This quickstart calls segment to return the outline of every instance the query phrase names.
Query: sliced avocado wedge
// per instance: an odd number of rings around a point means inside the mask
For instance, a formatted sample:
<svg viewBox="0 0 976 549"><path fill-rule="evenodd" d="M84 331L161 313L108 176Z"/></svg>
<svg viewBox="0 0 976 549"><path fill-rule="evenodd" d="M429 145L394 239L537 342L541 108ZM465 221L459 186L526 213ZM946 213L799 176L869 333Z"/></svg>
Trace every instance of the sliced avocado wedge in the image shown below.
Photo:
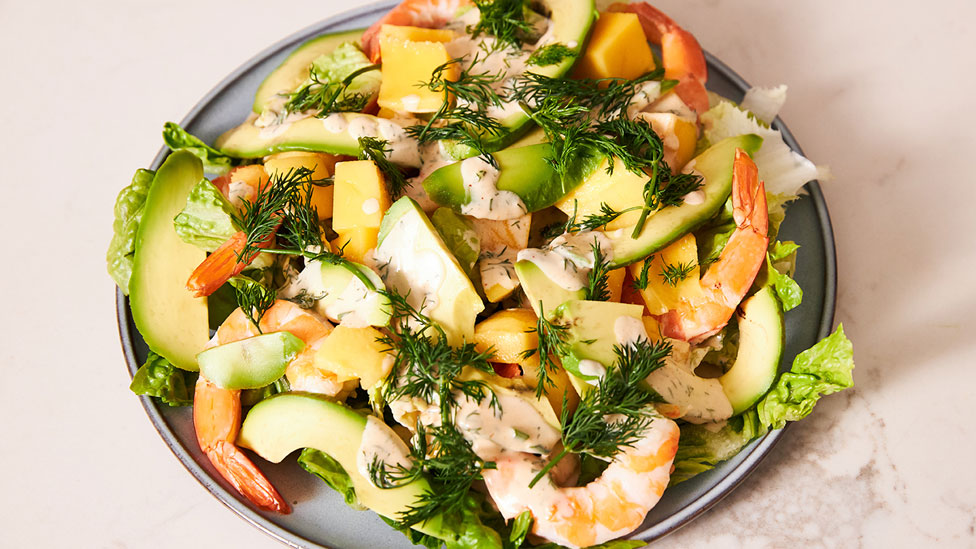
<svg viewBox="0 0 976 549"><path fill-rule="evenodd" d="M564 303L571 300L582 300L584 296L584 290L568 290L558 285L552 280L533 262L525 260L515 262L515 271L528 300L531 304L537 315L548 317L551 316L552 311Z"/></svg>
<svg viewBox="0 0 976 549"><path fill-rule="evenodd" d="M430 491L429 483L422 477L396 488L380 489L358 472L357 459L367 421L366 417L342 405L316 395L301 393L283 393L261 401L250 410L243 423L237 441L238 445L250 449L269 462L279 463L292 452L304 448L312 448L327 454L341 465L351 479L357 499L362 505L383 516L395 520L412 505L416 505L421 494ZM441 538L451 538L441 517L437 516L414 528L419 531Z"/></svg>
<svg viewBox="0 0 976 549"><path fill-rule="evenodd" d="M203 179L202 162L189 152L179 151L171 154L157 171L146 198L141 222L136 235L132 273L129 285L132 316L138 330L151 349L181 369L194 371L198 369L196 359L197 354L202 351L209 338L207 298L196 298L184 287L192 271L206 258L205 252L183 241L175 230L173 220L184 208L191 190Z"/></svg>
<svg viewBox="0 0 976 549"><path fill-rule="evenodd" d="M297 48L275 69L262 81L255 96L253 107L254 112L260 114L271 99L276 95L283 92L291 92L298 88L308 77L309 67L315 59L331 52L344 43L350 42L358 44L363 31L361 29L323 35L304 42Z"/></svg>
<svg viewBox="0 0 976 549"><path fill-rule="evenodd" d="M725 393L732 405L734 414L738 414L748 409L766 394L776 378L784 344L784 319L782 309L773 289L768 285L742 303L738 319L739 333L739 346L735 361L730 369L719 379Z"/></svg>
<svg viewBox="0 0 976 549"><path fill-rule="evenodd" d="M393 204L385 214L381 223L375 257L382 277L387 286L406 298L414 308L420 309L443 329L451 346L473 341L475 318L484 308L484 304L464 270L417 203L408 197L402 197Z"/></svg>
<svg viewBox="0 0 976 549"><path fill-rule="evenodd" d="M200 353L197 358L201 374L219 387L232 390L261 388L272 383L284 375L287 365L305 346L304 342L289 332L275 332L256 336L210 348Z"/></svg>
<svg viewBox="0 0 976 549"><path fill-rule="evenodd" d="M600 158L594 155L581 157L569 174L561 177L547 160L553 152L548 142L505 149L492 154L498 163L499 175L496 185L498 190L513 192L518 195L529 212L534 212L552 205L581 183L599 164ZM457 162L436 170L424 180L423 185L429 196L435 203L457 209L471 201L462 176L461 163Z"/></svg>
<svg viewBox="0 0 976 549"><path fill-rule="evenodd" d="M581 360L591 360L598 362L605 368L612 367L617 358L614 348L618 343L617 326L618 320L622 317L633 319L640 323L644 307L640 305L599 301L569 300L557 307L552 315L552 322L568 327L566 340L569 344L567 352L560 356L564 368L580 381L594 381L598 377L581 371Z"/></svg>
<svg viewBox="0 0 976 549"><path fill-rule="evenodd" d="M736 148L741 148L751 155L758 151L763 139L753 133L724 139L711 146L690 162L685 169L692 167L705 178L701 190L706 196L701 204L684 204L664 208L649 216L637 238L632 238L633 226L605 233L611 242L613 251L611 268L624 266L642 259L655 252L704 223L723 207L731 193L732 169Z"/></svg>

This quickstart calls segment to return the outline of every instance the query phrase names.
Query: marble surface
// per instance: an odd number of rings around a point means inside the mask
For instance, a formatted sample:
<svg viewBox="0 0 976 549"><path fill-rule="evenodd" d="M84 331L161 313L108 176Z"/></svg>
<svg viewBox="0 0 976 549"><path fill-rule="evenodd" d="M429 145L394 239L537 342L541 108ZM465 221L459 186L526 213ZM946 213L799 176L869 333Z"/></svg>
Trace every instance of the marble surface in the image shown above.
<svg viewBox="0 0 976 549"><path fill-rule="evenodd" d="M856 351L856 389L823 399L812 416L794 426L750 479L714 509L654 547L976 547L976 474L972 469L976 431L970 418L976 390L976 292L970 282L976 263L973 162L974 136L972 51L976 50L976 3L958 0L921 5L916 2L663 0L658 4L697 35L703 45L756 85L789 84L791 95L782 115L813 160L831 165L836 179L823 185L837 237L839 280L837 320L844 323ZM228 511L190 477L157 436L128 384L116 333L113 284L103 269L114 197L136 168L148 164L157 150L162 122L178 119L223 76L269 44L309 24L352 6L352 2L295 0L284 4L250 0L34 2L0 1L0 72L0 148L2 160L5 307L2 316L0 418L2 483L0 545L7 547L282 547Z"/></svg>

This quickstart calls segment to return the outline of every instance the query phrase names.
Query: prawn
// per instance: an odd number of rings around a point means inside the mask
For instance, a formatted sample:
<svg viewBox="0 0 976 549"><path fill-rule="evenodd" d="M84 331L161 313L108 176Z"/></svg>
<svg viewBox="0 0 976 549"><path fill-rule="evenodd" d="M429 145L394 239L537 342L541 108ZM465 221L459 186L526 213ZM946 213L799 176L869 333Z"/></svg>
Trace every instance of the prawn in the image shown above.
<svg viewBox="0 0 976 549"><path fill-rule="evenodd" d="M645 2L631 3L615 3L608 7L608 11L633 13L637 15L646 37L653 43L661 46L662 64L665 71L665 78L679 81L674 91L685 104L698 113L708 110L709 102L705 86L707 79L707 66L701 46L692 34L681 27L664 13Z"/></svg>
<svg viewBox="0 0 976 549"><path fill-rule="evenodd" d="M381 58L379 42L379 34L383 25L411 26L426 28L438 28L455 18L461 8L473 6L472 0L404 0L366 30L362 36L361 42L365 53L373 63L378 63Z"/></svg>
<svg viewBox="0 0 976 549"><path fill-rule="evenodd" d="M746 295L765 260L768 243L768 217L767 202L763 182L759 181L756 163L741 149L736 149L733 167L732 196L733 218L737 226L721 253L717 261L710 266L700 281L703 292L696 298L679 300L677 307L659 316L659 322L663 333L666 337L688 341L701 341L719 332L728 322L738 305Z"/></svg>
<svg viewBox="0 0 976 549"><path fill-rule="evenodd" d="M617 455L599 478L582 487L559 487L551 475L531 488L527 487L536 474L545 466L545 460L531 454L508 452L495 459L496 468L483 470L483 477L489 492L503 516L510 519L527 510L533 515L532 533L565 546L582 547L600 544L633 531L643 522L649 510L657 504L669 482L672 464L676 453L680 434L677 424L672 420L656 415L635 444Z"/></svg>
<svg viewBox="0 0 976 549"><path fill-rule="evenodd" d="M195 387L193 410L193 421L198 444L219 474L252 503L265 510L289 513L291 508L263 474L235 444L242 420L240 390L222 389L201 375ZM262 332L288 331L306 343L306 348L288 365L285 375L291 385L301 390L319 392L334 396L346 387L326 371L312 374L315 351L333 329L329 323L287 301L279 300L261 317L260 324ZM208 348L259 335L259 331L240 308L232 313L218 329Z"/></svg>

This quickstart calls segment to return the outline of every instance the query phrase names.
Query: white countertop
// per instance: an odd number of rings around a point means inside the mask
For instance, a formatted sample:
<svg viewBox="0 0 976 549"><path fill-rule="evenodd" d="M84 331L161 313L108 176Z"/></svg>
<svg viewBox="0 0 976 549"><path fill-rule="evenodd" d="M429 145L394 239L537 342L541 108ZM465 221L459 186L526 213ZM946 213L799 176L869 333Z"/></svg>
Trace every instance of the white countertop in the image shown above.
<svg viewBox="0 0 976 549"><path fill-rule="evenodd" d="M976 545L976 476L971 469L976 443L971 407L976 396L976 291L972 282L976 261L976 183L972 166L976 153L973 102L976 3L961 0L922 4L913 2L663 0L658 4L695 34L703 45L755 85L789 84L790 97L782 115L812 160L831 165L836 179L823 185L836 233L839 274L838 314L856 348L856 389L823 399L812 416L792 427L755 474L722 503L655 547L912 547ZM0 355L5 379L0 385L0 464L4 496L0 499L0 545L7 547L283 547L224 508L184 470L155 432L128 384L115 322L114 286L103 268L115 194L159 150L162 122L179 119L223 76L276 40L353 5L335 0L274 3L245 0L142 2L91 0L87 2L0 2L0 72L0 146L6 295Z"/></svg>

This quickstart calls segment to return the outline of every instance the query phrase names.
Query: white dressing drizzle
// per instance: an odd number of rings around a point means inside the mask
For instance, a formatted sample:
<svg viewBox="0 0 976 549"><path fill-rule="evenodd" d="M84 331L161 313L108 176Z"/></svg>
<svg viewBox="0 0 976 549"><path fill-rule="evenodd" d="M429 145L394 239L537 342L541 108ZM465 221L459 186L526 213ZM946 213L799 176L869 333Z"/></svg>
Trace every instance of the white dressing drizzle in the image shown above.
<svg viewBox="0 0 976 549"><path fill-rule="evenodd" d="M517 396L497 394L497 408L491 407L491 398L483 398L480 403L465 396L459 397L455 418L455 423L463 435L470 441L476 454L483 459L492 460L504 451L522 452L547 455L560 440L560 433L556 428L547 423L537 409L524 399Z"/></svg>
<svg viewBox="0 0 976 549"><path fill-rule="evenodd" d="M373 481L369 472L369 466L377 460L388 468L400 466L408 468L412 465L408 447L392 429L377 417L370 415L367 419L356 458L357 471L372 484Z"/></svg>
<svg viewBox="0 0 976 549"><path fill-rule="evenodd" d="M512 191L498 190L497 185L499 170L479 156L466 159L461 162L460 167L463 185L469 201L461 207L462 213L482 219L503 220L521 217L527 212L526 208L520 197Z"/></svg>
<svg viewBox="0 0 976 549"><path fill-rule="evenodd" d="M586 285L587 277L593 266L593 244L599 241L601 252L606 260L612 259L612 250L609 239L601 231L583 231L574 234L566 233L556 238L545 248L530 248L519 251L517 261L527 260L533 263L551 280L560 287L569 291L578 291Z"/></svg>

